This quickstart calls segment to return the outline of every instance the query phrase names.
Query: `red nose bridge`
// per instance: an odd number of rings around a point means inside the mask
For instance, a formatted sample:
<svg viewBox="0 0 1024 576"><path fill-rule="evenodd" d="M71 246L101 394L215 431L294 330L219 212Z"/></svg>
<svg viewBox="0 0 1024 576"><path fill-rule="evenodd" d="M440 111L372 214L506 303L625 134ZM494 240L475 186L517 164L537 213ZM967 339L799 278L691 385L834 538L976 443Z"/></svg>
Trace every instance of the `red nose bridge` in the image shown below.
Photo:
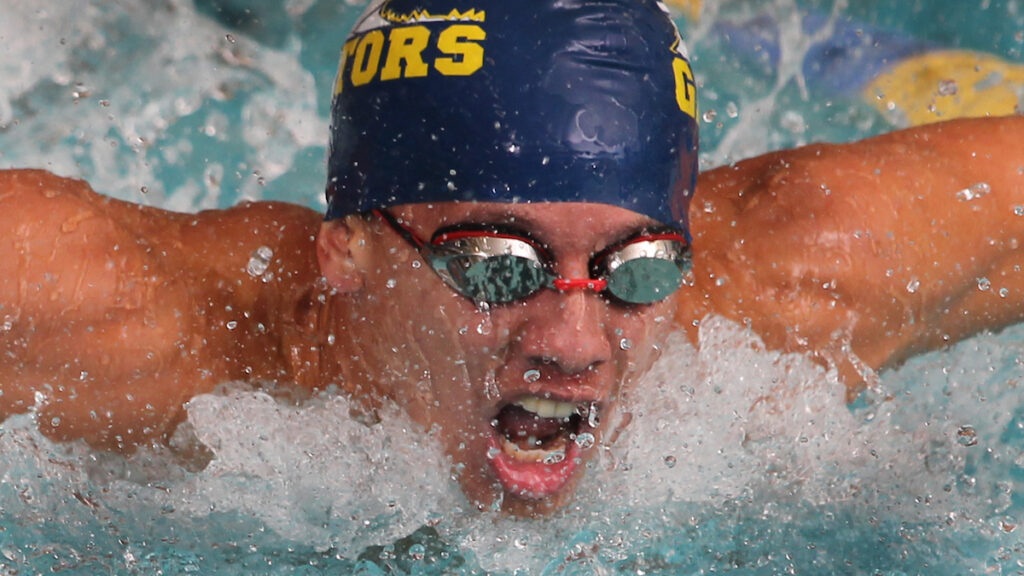
<svg viewBox="0 0 1024 576"><path fill-rule="evenodd" d="M606 288L607 282L603 279L581 278L557 278L553 283L556 289L560 291L567 291L573 289L588 289L597 292L601 292Z"/></svg>

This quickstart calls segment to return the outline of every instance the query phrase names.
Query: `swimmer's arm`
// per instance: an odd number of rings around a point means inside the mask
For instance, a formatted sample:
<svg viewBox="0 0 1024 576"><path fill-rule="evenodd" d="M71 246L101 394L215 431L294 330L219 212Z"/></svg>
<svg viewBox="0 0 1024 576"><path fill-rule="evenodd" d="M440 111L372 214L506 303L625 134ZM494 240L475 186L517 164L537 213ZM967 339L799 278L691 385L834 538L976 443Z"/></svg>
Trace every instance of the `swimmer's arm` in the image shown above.
<svg viewBox="0 0 1024 576"><path fill-rule="evenodd" d="M994 331L1024 320L1024 252L1020 245L1024 240L1024 147L1019 146L1024 131L1024 116L959 120L900 133L900 140L921 151L909 166L915 173L912 179L923 192L903 205L908 217L905 266L924 287L918 302L923 320L907 331L912 335L885 360L882 367L899 363L916 353L946 346L982 331ZM905 284L899 288L906 294Z"/></svg>
<svg viewBox="0 0 1024 576"><path fill-rule="evenodd" d="M818 145L770 154L702 175L693 210L695 290L681 292L679 321L686 327L711 312L751 326L771 348L809 353L838 368L851 391L863 386L865 372L894 366L916 353L948 345L983 330L994 330L1024 320L1024 249L1024 217L1016 215L1024 201L1024 157L1018 140L1024 132L1024 116L961 120L907 130L845 145Z"/></svg>
<svg viewBox="0 0 1024 576"><path fill-rule="evenodd" d="M170 271L161 259L162 248L151 244L137 232L148 216L147 210L96 195L84 182L59 178L46 172L0 170L0 299L0 418L35 409L41 430L56 439L83 438L93 445L118 449L161 437L182 417L182 405L204 382L204 375L193 368L199 342L195 342L194 308L178 271ZM173 243L174 222L169 218L165 240Z"/></svg>

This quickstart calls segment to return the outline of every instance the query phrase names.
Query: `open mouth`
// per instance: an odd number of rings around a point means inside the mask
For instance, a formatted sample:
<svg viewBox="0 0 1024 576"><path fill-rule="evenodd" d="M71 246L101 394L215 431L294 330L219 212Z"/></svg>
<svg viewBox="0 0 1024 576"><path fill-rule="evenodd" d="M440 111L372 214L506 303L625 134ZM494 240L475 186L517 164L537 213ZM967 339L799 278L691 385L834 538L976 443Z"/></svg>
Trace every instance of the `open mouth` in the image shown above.
<svg viewBox="0 0 1024 576"><path fill-rule="evenodd" d="M597 404L593 403L581 405L530 396L504 406L492 422L496 433L491 440L489 455L499 480L507 491L522 497L537 499L546 497L562 488L582 461L582 451L595 443L593 431L597 425Z"/></svg>

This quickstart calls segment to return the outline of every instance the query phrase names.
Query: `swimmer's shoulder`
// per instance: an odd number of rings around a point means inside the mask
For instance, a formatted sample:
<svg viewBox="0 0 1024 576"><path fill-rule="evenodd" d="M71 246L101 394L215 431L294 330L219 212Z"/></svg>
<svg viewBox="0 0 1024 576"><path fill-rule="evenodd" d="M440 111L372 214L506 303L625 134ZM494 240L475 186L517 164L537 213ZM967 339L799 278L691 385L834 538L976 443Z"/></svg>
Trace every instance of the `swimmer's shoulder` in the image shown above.
<svg viewBox="0 0 1024 576"><path fill-rule="evenodd" d="M96 445L145 442L168 431L181 416L181 403L225 380L288 375L287 361L280 354L282 337L303 296L318 279L314 240L321 216L309 209L282 203L251 203L229 209L183 214L125 202L98 194L85 182L34 170L0 171L0 274L0 304L9 329L0 332L0 351L16 361L0 365L0 376L6 384L0 403L0 418L30 408L38 382L65 383L77 394L53 404L63 428L52 432L60 438L81 437ZM14 382L19 365L32 375L22 386ZM109 419L93 422L89 411L109 413ZM90 383L75 380L78 373L91 375ZM105 412L95 406L113 406Z"/></svg>
<svg viewBox="0 0 1024 576"><path fill-rule="evenodd" d="M846 144L818 144L772 153L702 174L691 212L697 294L713 312L750 324L770 346L799 350L825 350L835 345L834 334L845 334L861 360L874 369L899 363L910 354L950 343L982 329L995 329L1020 320L1024 283L1016 272L1024 262L1017 245L1024 232L1018 206L1024 205L1024 150L1017 142L1024 131L1024 116L961 119L904 130ZM978 278L989 278L992 289L979 290ZM790 334L800 334L798 345L789 346Z"/></svg>
<svg viewBox="0 0 1024 576"><path fill-rule="evenodd" d="M283 278L304 278L315 270L314 240L322 217L311 209L283 202L249 202L224 210L209 210L196 213L181 213L119 200L98 193L85 181L56 175L48 171L35 169L0 170L0 217L37 239L65 236L85 223L106 233L83 235L80 240L93 240L97 243L127 241L168 262L177 273L193 270L206 274L212 273L236 280L249 272L248 263L254 253L273 254L282 265L278 270Z"/></svg>
<svg viewBox="0 0 1024 576"><path fill-rule="evenodd" d="M322 215L306 207L284 202L244 202L229 209L204 211L190 216L181 230L181 239L184 245L189 247L184 257L192 268L207 268L225 281L218 290L228 289L244 300L251 301L270 290L291 294L304 291L320 276L316 256L315 241L322 219Z"/></svg>
<svg viewBox="0 0 1024 576"><path fill-rule="evenodd" d="M159 299L165 306L177 301L176 307L194 309L205 302L220 310L261 308L269 314L285 314L319 277L314 240L323 217L306 207L280 202L248 202L228 209L180 213L118 200L95 192L85 181L61 177L42 170L0 170L0 225L9 232L0 242L10 257L0 261L0 266L17 275L18 259L29 259L42 277L86 278L93 294L87 298L101 304L124 285L138 282L162 286ZM117 274L102 272L112 259L117 261Z"/></svg>
<svg viewBox="0 0 1024 576"><path fill-rule="evenodd" d="M783 225L808 217L820 218L834 212L841 220L855 220L858 215L874 220L887 214L903 212L906 206L886 204L928 201L929 205L959 203L956 191L982 182L997 195L1020 193L1024 164L1024 149L1019 145L1020 135L1024 133L1024 115L957 119L888 133L851 143L836 144L820 143L770 153L718 168L701 174L691 216L697 226L736 219Z"/></svg>

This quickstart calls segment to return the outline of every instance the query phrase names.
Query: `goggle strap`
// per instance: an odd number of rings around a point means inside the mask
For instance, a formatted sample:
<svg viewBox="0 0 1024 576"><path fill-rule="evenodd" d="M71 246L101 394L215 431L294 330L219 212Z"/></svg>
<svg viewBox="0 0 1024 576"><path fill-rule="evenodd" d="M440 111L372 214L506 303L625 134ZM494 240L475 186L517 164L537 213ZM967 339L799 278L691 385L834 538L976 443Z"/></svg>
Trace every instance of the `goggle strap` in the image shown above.
<svg viewBox="0 0 1024 576"><path fill-rule="evenodd" d="M373 208L372 212L388 224L402 237L418 249L422 249L425 244L415 233L404 225L388 211Z"/></svg>

